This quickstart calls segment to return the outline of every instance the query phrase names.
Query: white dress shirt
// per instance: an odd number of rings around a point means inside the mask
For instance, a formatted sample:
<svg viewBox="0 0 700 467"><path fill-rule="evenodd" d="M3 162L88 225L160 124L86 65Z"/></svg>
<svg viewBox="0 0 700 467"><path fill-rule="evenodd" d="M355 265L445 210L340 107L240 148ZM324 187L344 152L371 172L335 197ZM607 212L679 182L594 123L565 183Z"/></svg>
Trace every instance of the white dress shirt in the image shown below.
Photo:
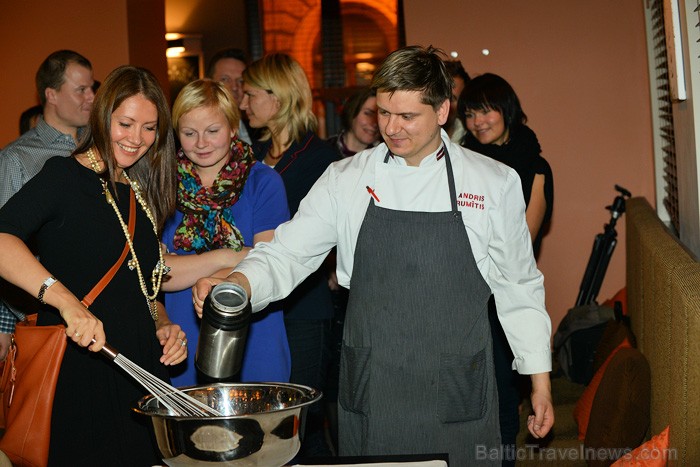
<svg viewBox="0 0 700 467"><path fill-rule="evenodd" d="M392 157L384 164L387 147L384 143L332 164L310 190L293 219L277 228L272 242L258 244L235 269L247 277L251 285L253 310L258 311L271 302L285 297L309 274L319 267L330 250L337 245L337 277L340 285L350 288L356 242L370 198L369 187L380 201L374 200L379 207L404 211L438 212L451 210L445 159L436 157L437 151L424 159L418 167L407 166L402 157ZM525 207L519 179L515 171L500 163L450 142L443 130L441 135L452 162L458 203L478 269L494 293L500 319L515 357L512 367L524 375L551 371L551 353L550 348L551 322L544 305L543 277L534 260L529 232L525 220ZM425 245L425 254L430 254L430 245Z"/></svg>

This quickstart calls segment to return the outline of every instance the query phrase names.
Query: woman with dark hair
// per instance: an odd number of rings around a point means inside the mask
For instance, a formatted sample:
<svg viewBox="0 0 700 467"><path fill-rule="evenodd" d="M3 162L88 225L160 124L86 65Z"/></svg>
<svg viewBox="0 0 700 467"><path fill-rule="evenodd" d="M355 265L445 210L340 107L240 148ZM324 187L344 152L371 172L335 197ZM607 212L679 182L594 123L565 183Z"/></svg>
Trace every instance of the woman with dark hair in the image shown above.
<svg viewBox="0 0 700 467"><path fill-rule="evenodd" d="M526 220L532 241L534 254L537 258L545 226L550 222L553 203L553 176L548 162L540 155L541 149L535 133L525 124L527 119L516 94L508 82L498 75L487 73L473 79L467 83L458 100L458 111L467 129L462 146L488 156L513 168L519 175L526 207ZM519 417L520 391L518 387L518 374L511 369L513 356L502 327L497 317L493 295L489 303L489 316L494 347L494 360L499 397L499 413L502 443L506 448L503 452L515 454L514 448L519 427ZM515 459L508 456L502 465L514 465Z"/></svg>
<svg viewBox="0 0 700 467"><path fill-rule="evenodd" d="M146 393L132 378L97 353L108 341L123 355L151 373L168 382L168 366L182 362L187 356L185 333L171 321L157 301L166 271L158 233L175 206L175 154L168 104L155 76L145 69L125 65L112 71L96 95L85 134L71 158L55 157L0 209L0 276L38 297L41 304L37 325L65 324L67 337L72 341L66 348L58 378L52 412L49 465L94 466L152 465L161 463L150 421L131 412L131 405ZM116 262L125 248L129 254L88 310L80 301ZM30 238L41 263L26 245ZM132 234L127 224L136 223Z"/></svg>
<svg viewBox="0 0 700 467"><path fill-rule="evenodd" d="M534 252L538 254L544 230L551 217L553 202L553 179L551 169L546 160L541 157L541 147L534 132L526 124L527 118L521 107L520 102L512 87L498 75L486 73L468 82L459 99L458 110L468 130L462 142L463 146L493 158L515 169L520 177L526 206L526 218L532 239Z"/></svg>
<svg viewBox="0 0 700 467"><path fill-rule="evenodd" d="M277 171L281 176L285 187L290 216L295 216L301 202L313 185L332 162L338 159L337 151L328 143L316 136L317 120L312 111L312 93L307 77L298 62L287 54L273 53L252 63L243 73L244 97L239 107L246 112L251 126L263 130L263 137L252 145L256 158ZM323 361L326 357L325 341L333 314L333 306L325 268L321 267L300 284L284 301L285 324L291 355L291 382L323 389ZM323 420L320 404L315 404L310 408L306 426L306 434L300 456L325 455L330 453L324 439Z"/></svg>
<svg viewBox="0 0 700 467"><path fill-rule="evenodd" d="M342 157L349 157L365 149L375 146L380 140L380 136L377 121L377 111L376 98L373 91L368 87L363 87L354 92L344 103L341 114L342 131L337 135L330 137L327 141L336 146Z"/></svg>

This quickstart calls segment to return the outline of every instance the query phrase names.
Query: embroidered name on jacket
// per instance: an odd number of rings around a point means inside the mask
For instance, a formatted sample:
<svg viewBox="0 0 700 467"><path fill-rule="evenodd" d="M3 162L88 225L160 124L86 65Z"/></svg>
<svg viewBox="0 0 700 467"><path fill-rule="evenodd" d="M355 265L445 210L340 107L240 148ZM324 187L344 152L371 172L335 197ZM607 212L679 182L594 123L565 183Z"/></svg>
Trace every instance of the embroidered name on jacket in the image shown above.
<svg viewBox="0 0 700 467"><path fill-rule="evenodd" d="M485 203L484 205L485 196L476 194L468 193L462 193L458 194L457 201L458 206L471 208L481 210L485 210Z"/></svg>

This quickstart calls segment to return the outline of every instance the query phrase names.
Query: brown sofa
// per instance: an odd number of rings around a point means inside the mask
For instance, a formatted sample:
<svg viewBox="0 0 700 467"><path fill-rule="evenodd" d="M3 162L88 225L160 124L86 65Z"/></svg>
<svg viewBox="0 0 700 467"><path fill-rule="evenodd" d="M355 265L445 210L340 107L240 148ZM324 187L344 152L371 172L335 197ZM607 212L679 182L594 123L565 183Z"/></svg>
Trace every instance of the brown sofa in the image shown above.
<svg viewBox="0 0 700 467"><path fill-rule="evenodd" d="M645 198L633 198L628 201L626 219L628 311L639 348L649 361L651 372L651 415L650 434L657 434L670 425L669 441L672 450L669 465L700 466L700 263L680 244L675 236L668 231Z"/></svg>
<svg viewBox="0 0 700 467"><path fill-rule="evenodd" d="M608 393L604 397L596 394L589 429L597 433L593 445L606 436L610 446L621 446L613 441L618 433L611 432L626 427L641 434L648 423L646 439L670 426L670 440L669 465L692 466L700 465L700 263L681 245L660 220L645 198L628 199L626 213L627 311L639 351L646 357L645 361L637 351L626 351L627 363L635 361L635 376L621 383L621 365L616 367L617 374L604 376ZM523 422L518 442L522 456L517 465L560 465L565 466L606 465L605 462L591 462L583 452L592 441L588 436L585 443L577 439L577 427L572 414L577 401L585 388L555 375L551 381L556 414L556 423L552 435L544 441L538 442L528 437ZM522 450L523 446L542 445L544 454L551 454L549 461L532 448ZM643 408L630 415L627 396ZM612 409L616 397L620 398L627 411ZM610 414L600 412L603 405ZM630 352L636 352L636 358L631 358Z"/></svg>

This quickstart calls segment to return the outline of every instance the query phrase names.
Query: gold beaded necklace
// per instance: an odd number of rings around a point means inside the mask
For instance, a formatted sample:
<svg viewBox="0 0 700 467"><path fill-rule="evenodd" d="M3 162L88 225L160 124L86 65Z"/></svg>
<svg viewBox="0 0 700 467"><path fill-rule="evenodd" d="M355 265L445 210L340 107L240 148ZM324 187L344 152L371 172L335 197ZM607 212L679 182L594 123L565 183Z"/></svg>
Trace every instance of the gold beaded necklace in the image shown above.
<svg viewBox="0 0 700 467"><path fill-rule="evenodd" d="M130 270L136 269L141 290L146 299L150 313L154 321L158 321L158 313L156 303L156 299L160 290L163 275L167 273L169 268L165 266L162 249L158 248L159 256L159 260L152 272L151 279L153 292L149 294L141 268L135 250L131 236L117 205L108 188L107 180L100 178L107 203L111 205L115 212L123 231L131 253L131 258L127 264ZM157 237L157 229L155 220L144 198L142 197L140 187L137 181L132 181L128 176L126 171L121 171L135 194L135 197L150 221ZM86 154L93 170L97 173L100 173L99 166L92 148L89 148Z"/></svg>

